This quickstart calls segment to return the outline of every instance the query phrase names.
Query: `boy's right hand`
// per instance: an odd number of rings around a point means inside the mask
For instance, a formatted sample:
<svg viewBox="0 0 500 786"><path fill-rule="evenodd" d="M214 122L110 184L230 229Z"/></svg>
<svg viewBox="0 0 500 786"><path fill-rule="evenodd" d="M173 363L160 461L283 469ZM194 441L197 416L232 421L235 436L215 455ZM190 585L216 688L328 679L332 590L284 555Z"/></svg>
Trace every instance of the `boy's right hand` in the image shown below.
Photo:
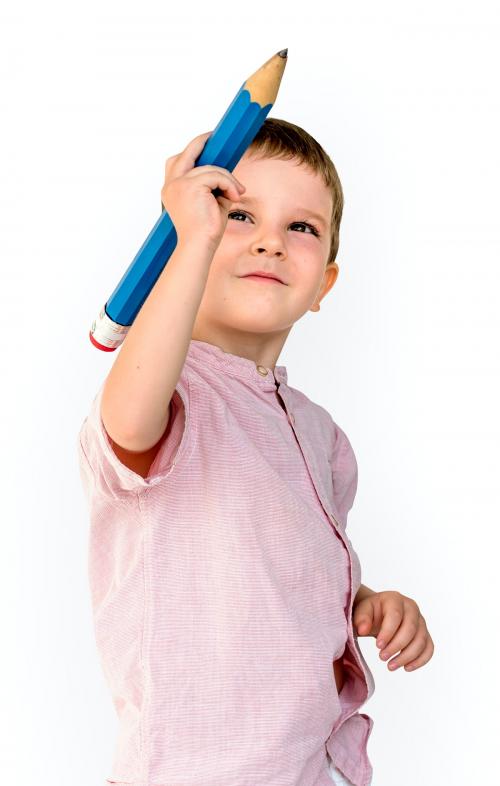
<svg viewBox="0 0 500 786"><path fill-rule="evenodd" d="M199 240L209 246L214 253L221 240L227 223L229 210L234 202L238 201L245 188L227 169L213 165L193 166L199 156L212 132L210 131L195 137L182 152L167 159L165 166L165 180L161 193L162 203L171 218L177 233L178 243L195 240ZM222 191L222 195L215 197L212 192L216 187Z"/></svg>

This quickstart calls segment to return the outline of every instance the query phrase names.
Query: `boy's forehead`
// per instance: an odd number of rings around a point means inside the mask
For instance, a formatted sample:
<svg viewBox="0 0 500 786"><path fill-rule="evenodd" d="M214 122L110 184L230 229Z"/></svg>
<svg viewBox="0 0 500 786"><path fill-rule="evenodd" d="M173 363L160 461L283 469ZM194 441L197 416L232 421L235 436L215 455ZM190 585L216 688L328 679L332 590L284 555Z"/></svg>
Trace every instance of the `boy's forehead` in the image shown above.
<svg viewBox="0 0 500 786"><path fill-rule="evenodd" d="M233 171L236 177L241 179L246 188L240 201L250 200L254 198L258 201L260 184L266 182L266 176L272 180L273 191L279 191L280 179L280 173L283 178L282 184L285 194L289 194L290 180L300 181L296 195L315 203L317 208L322 208L321 213L325 212L325 201L328 206L324 218L328 223L329 217L329 211L332 205L332 195L330 190L324 182L320 174L312 170L308 165L296 158L286 159L268 156L264 156L259 152L253 152L247 150Z"/></svg>

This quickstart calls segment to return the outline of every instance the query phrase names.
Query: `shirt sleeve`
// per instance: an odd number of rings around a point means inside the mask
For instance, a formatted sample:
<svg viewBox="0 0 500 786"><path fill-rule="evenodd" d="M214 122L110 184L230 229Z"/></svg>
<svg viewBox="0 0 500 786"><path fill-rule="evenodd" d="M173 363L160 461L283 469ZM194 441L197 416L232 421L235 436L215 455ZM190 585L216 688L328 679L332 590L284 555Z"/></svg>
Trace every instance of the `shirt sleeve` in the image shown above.
<svg viewBox="0 0 500 786"><path fill-rule="evenodd" d="M188 452L193 440L192 426L190 387L184 367L171 399L169 422L154 460L145 478L122 463L113 449L111 440L105 428L100 412L104 381L91 405L90 410L81 427L78 436L78 452L80 476L87 499L100 497L122 503L165 480L184 455Z"/></svg>
<svg viewBox="0 0 500 786"><path fill-rule="evenodd" d="M345 528L347 524L347 516L353 505L357 490L358 480L358 467L356 457L354 451L348 438L344 431L336 424L334 424L336 435L332 460L332 470L334 502L343 522Z"/></svg>

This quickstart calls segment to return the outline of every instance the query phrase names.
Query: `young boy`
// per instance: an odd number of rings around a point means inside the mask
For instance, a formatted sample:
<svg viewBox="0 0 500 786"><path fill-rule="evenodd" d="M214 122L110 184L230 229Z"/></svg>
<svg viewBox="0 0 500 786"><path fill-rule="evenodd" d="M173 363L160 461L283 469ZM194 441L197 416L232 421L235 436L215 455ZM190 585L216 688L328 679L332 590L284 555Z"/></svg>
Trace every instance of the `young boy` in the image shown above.
<svg viewBox="0 0 500 786"><path fill-rule="evenodd" d="M91 511L89 572L97 644L120 723L112 774L106 783L139 786L323 786L334 783L370 786L372 771L366 746L374 721L359 709L373 693L375 683L357 642L357 635L374 636L388 658L401 650L391 663L417 668L429 660L434 647L416 602L395 591L375 592L362 585L359 560L346 533L347 516L357 491L357 461L347 436L326 411L288 383L287 369L276 364L291 328L307 311L315 312L338 277L337 255L343 196L335 166L319 144L303 128L269 117L232 173L218 166L193 166L211 132L200 135L166 162L162 200L177 230L177 246L137 316L79 434L81 474Z"/></svg>

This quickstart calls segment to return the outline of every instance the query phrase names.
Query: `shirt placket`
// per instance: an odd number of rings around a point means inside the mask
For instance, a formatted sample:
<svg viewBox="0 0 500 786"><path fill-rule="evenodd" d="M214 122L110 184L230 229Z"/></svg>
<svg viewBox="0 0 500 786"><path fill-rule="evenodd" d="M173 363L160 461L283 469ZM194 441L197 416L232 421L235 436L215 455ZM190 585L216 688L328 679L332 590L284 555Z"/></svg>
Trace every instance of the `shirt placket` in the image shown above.
<svg viewBox="0 0 500 786"><path fill-rule="evenodd" d="M333 511L327 495L318 479L313 467L313 462L308 449L307 441L301 436L296 427L295 417L287 405L286 396L278 390L278 394L285 405L288 420L294 431L295 436L305 462L318 497L332 527L340 537L347 550L349 561L350 588L347 621L348 640L354 655L359 673L365 684L365 697L347 713L342 713L332 730L332 735L343 722L356 713L358 709L366 700L370 691L370 678L367 673L358 642L354 636L352 620L352 610L354 602L354 560L351 549L351 542L339 522Z"/></svg>

